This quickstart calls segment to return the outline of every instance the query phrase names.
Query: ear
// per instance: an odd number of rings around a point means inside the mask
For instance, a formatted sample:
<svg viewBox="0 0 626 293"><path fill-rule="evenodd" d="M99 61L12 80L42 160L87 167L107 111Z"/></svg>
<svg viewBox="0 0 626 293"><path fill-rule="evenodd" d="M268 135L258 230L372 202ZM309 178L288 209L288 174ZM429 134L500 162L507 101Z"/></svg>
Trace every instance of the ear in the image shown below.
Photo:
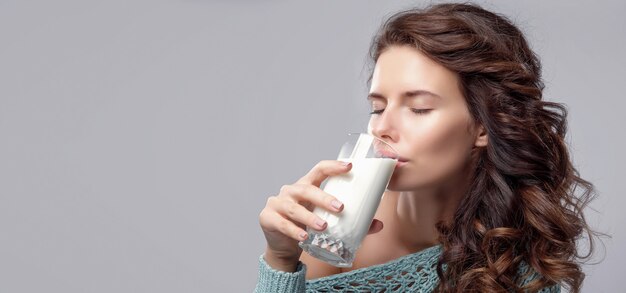
<svg viewBox="0 0 626 293"><path fill-rule="evenodd" d="M476 132L476 136L474 144L474 147L486 147L488 143L488 136L486 131L482 124L477 124Z"/></svg>

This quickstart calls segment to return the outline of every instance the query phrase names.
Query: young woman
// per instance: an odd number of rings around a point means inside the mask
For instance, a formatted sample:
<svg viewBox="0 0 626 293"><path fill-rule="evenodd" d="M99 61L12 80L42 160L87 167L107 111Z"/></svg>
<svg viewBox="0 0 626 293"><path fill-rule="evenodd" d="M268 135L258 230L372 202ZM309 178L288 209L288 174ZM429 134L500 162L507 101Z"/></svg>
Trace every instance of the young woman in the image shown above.
<svg viewBox="0 0 626 293"><path fill-rule="evenodd" d="M343 205L318 187L329 176L348 172L351 166L338 161L322 161L296 183L282 186L278 195L269 197L259 219L267 241L266 251L260 258L260 272L256 292L331 291L441 292L558 292L563 284L573 292L578 292L584 277L575 241L585 234L593 236L583 216L583 209L593 196L593 185L579 177L571 162L565 141L567 111L561 104L543 101L540 63L521 32L505 17L485 10L474 4L441 4L397 13L385 22L373 41L370 53L375 66L368 83L370 90L368 98L372 110L367 132L384 140L399 152L401 163L397 165L369 232L357 254L352 268L344 269L334 267L302 253L297 243L306 238L306 226L322 231L328 225L311 212L316 205L340 213Z"/></svg>

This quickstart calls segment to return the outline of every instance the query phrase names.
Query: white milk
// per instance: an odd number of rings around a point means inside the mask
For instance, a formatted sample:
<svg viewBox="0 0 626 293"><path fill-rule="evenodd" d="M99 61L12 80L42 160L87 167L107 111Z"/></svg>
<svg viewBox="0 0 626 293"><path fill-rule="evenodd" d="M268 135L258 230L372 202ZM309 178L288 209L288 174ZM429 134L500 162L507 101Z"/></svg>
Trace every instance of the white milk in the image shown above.
<svg viewBox="0 0 626 293"><path fill-rule="evenodd" d="M352 162L353 166L348 173L330 177L323 188L324 191L338 198L344 205L344 209L338 213L331 212L322 208L316 207L314 211L320 217L328 222L328 231L334 236L345 240L349 239L358 242L366 235L372 220L380 203L381 197L385 190L395 168L396 162L394 159L384 158L359 158L355 159L342 159L340 160Z"/></svg>

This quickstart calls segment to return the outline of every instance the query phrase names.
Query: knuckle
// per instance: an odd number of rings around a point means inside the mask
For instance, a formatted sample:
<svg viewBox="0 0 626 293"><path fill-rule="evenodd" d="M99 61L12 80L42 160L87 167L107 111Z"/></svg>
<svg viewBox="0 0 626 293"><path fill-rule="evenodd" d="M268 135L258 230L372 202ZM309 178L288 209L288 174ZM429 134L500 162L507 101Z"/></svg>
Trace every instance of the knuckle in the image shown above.
<svg viewBox="0 0 626 293"><path fill-rule="evenodd" d="M287 194L289 192L290 186L291 185L282 185L280 189L280 193L283 194Z"/></svg>
<svg viewBox="0 0 626 293"><path fill-rule="evenodd" d="M306 186L308 185L304 184L297 184L292 186L292 190L294 193L303 194L307 191Z"/></svg>
<svg viewBox="0 0 626 293"><path fill-rule="evenodd" d="M289 222L286 220L281 220L278 226L280 232L286 235L289 233Z"/></svg>
<svg viewBox="0 0 626 293"><path fill-rule="evenodd" d="M296 211L297 207L295 203L291 202L286 202L286 206L285 210L288 217L293 218L295 217L297 212Z"/></svg>
<svg viewBox="0 0 626 293"><path fill-rule="evenodd" d="M301 183L303 184L298 184L294 185L294 192L297 192L301 197L306 198L310 197L311 193L311 187L314 186L309 183Z"/></svg>
<svg viewBox="0 0 626 293"><path fill-rule="evenodd" d="M261 226L266 226L267 224L266 217L267 219L267 211L268 210L264 209L259 213L259 222Z"/></svg>
<svg viewBox="0 0 626 293"><path fill-rule="evenodd" d="M305 202L313 203L317 197L314 186L309 184L300 184L296 186L298 194L299 194L301 199Z"/></svg>
<svg viewBox="0 0 626 293"><path fill-rule="evenodd" d="M334 161L330 160L324 160L320 162L320 168L322 171L326 169L330 166L332 166Z"/></svg>

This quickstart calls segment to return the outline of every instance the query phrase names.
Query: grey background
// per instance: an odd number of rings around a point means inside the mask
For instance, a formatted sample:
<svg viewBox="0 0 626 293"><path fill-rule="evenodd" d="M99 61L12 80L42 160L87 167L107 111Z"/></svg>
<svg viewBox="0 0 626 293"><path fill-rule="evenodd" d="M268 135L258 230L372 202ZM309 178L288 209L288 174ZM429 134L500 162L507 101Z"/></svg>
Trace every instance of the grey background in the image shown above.
<svg viewBox="0 0 626 293"><path fill-rule="evenodd" d="M413 1L317 1L302 3L283 1L203 1L197 0L141 1L4 1L0 1L0 292L251 292L257 280L257 261L266 244L257 222L267 197L302 176L320 159L334 159L347 131L365 131L367 121L366 54L371 38L384 18L397 10L421 3ZM568 136L574 161L582 176L595 183L600 196L587 214L593 226L614 236L599 250L598 265L588 266L583 292L614 292L620 290L626 254L624 199L624 99L623 90L626 73L626 2L497 1L483 3L485 8L507 15L524 30L543 63L547 99L566 103L570 111Z"/></svg>

